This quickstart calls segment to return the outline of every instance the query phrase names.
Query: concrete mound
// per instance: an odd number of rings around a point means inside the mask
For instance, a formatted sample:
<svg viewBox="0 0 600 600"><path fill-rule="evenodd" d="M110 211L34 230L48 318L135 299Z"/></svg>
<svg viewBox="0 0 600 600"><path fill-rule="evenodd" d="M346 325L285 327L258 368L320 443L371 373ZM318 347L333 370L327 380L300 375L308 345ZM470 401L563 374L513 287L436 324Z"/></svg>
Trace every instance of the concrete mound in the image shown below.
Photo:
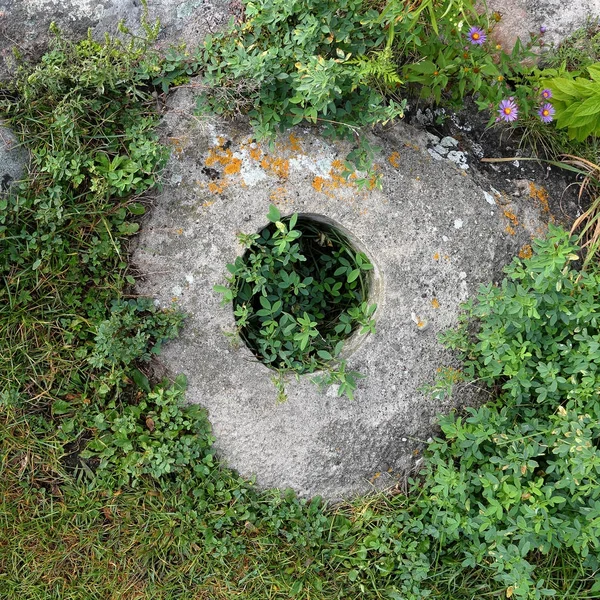
<svg viewBox="0 0 600 600"><path fill-rule="evenodd" d="M262 486L291 487L304 496L320 495L332 499L345 498L396 482L417 465L424 441L435 433L435 415L455 405L483 400L474 388L465 389L451 401L435 402L418 391L421 386L432 383L441 367L452 364L452 357L437 343L438 334L456 323L460 303L475 295L478 285L500 278L502 269L518 252L528 254L531 237L543 233L548 215L537 195L526 195L517 200L497 190L474 182L467 152L459 161L429 152L432 143L449 145L449 152L462 153L457 140L432 140L430 135L402 123L370 140L381 147L375 162L382 178L382 190L372 189L370 182L343 178L343 160L351 145L322 139L314 129L294 129L271 144L258 144L245 124L206 123L190 118L191 91L182 89L175 94L163 126L164 140L172 145L172 157L166 171L164 186L136 244L133 259L143 276L137 292L154 297L164 308L175 304L189 315L182 336L165 347L160 358L171 371L186 373L189 384L187 399L207 407L220 454L230 466ZM284 215L295 212L321 215L344 227L361 243L377 267L381 284L375 293L377 334L367 336L349 356L349 367L367 376L360 381L354 402L337 395L335 386L321 393L308 376L288 380L288 402L278 403L270 369L258 362L244 344L234 348L226 334L234 331L232 306L222 306L212 286L224 283L227 264L243 253L235 233L257 231L264 227L270 202L276 204Z"/></svg>

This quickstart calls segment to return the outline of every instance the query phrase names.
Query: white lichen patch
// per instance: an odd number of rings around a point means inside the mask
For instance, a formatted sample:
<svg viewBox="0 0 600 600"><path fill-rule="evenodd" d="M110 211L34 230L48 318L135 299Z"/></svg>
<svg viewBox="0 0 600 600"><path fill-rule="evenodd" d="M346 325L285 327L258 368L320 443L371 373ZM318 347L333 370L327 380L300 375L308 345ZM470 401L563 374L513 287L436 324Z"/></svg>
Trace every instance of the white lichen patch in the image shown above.
<svg viewBox="0 0 600 600"><path fill-rule="evenodd" d="M491 205L495 205L496 203L494 198L489 192L485 191L483 191L484 196L486 201Z"/></svg>
<svg viewBox="0 0 600 600"><path fill-rule="evenodd" d="M24 0L23 5L29 15L35 16L46 11L55 11L60 8L67 14L72 21L83 18L89 17L100 18L104 15L105 9L101 4L93 0L77 0L73 1L57 0Z"/></svg>

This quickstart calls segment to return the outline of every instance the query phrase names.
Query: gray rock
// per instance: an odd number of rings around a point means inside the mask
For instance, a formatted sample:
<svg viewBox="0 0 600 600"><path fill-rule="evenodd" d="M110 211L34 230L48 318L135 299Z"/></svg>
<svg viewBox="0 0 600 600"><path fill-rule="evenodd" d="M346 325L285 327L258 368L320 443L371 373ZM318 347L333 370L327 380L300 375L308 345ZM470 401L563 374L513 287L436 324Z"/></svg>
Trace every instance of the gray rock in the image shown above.
<svg viewBox="0 0 600 600"><path fill-rule="evenodd" d="M427 150L430 156L436 160L443 160L444 158L444 156L443 156L437 152L435 148L428 148Z"/></svg>
<svg viewBox="0 0 600 600"><path fill-rule="evenodd" d="M503 17L494 29L493 36L495 40L501 43L506 51L511 50L518 37L524 42L529 41L530 32L538 34L541 26L545 27L544 41L546 45L557 44L575 30L585 24L588 19L600 17L600 0L579 0L575 1L553 0L487 0L488 12L499 11Z"/></svg>
<svg viewBox="0 0 600 600"><path fill-rule="evenodd" d="M467 160L467 157L465 153L460 151L450 151L447 155L447 159L453 162L461 169L468 169L469 167Z"/></svg>
<svg viewBox="0 0 600 600"><path fill-rule="evenodd" d="M448 148L457 147L459 143L456 139L450 136L446 136L441 139L440 144L442 146L446 148Z"/></svg>
<svg viewBox="0 0 600 600"><path fill-rule="evenodd" d="M28 162L28 156L26 151L19 145L16 137L10 129L4 126L0 123L0 194L5 194L14 182L22 179L25 175Z"/></svg>
<svg viewBox="0 0 600 600"><path fill-rule="evenodd" d="M339 176L349 145L323 140L314 129L297 129L281 137L274 147L252 143L252 132L242 123L200 122L182 119L194 102L190 91L181 89L173 97L162 128L166 139L176 139L179 151L172 156L165 173L165 185L137 240L133 260L145 276L138 285L138 292L157 298L163 307L175 303L189 315L181 337L164 347L161 359L172 372L185 372L189 383L187 399L207 407L220 456L244 476L255 476L259 486L292 487L303 496L322 495L333 500L391 485L416 466L424 441L436 434L435 415L457 405L479 401L475 388L465 388L451 400L433 401L418 391L420 387L433 381L440 366L453 364L453 357L438 344L437 335L457 322L460 302L475 294L478 284L501 278L503 267L543 223L528 202L508 207L522 222L512 236L505 231L507 222L500 211L492 218L481 187L447 161L428 160L426 135L402 123L372 141L383 149L376 159L382 173L383 190L362 190ZM222 306L212 287L225 282L226 264L244 252L235 239L237 231L255 232L267 224L265 216L272 201L286 214L297 212L319 215L337 223L365 250L376 266L377 279L371 299L377 303L377 333L351 342L347 355L349 367L363 373L353 402L338 396L335 388L320 392L307 375L287 382L288 402L277 404L271 370L259 363L243 343L233 349L225 334L235 329L231 306ZM210 180L203 172L207 166L219 170L219 179ZM180 185L168 184L174 175L180 175Z"/></svg>

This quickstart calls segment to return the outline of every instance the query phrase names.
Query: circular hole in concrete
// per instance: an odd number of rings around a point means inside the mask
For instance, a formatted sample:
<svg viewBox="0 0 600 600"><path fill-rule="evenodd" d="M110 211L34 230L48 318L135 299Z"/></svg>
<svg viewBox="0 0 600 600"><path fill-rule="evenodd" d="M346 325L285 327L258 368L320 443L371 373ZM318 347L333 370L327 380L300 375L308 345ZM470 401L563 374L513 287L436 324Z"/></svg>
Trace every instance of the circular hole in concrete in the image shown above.
<svg viewBox="0 0 600 600"><path fill-rule="evenodd" d="M270 368L299 373L310 373L321 370L357 348L359 333L368 333L374 324L373 315L376 308L374 291L379 288L378 273L362 246L349 231L325 217L313 214L299 214L281 218L281 223L271 223L259 231L248 250L236 260L232 287L235 291L233 307L241 338L257 358ZM279 253L280 244L285 244L286 251Z"/></svg>

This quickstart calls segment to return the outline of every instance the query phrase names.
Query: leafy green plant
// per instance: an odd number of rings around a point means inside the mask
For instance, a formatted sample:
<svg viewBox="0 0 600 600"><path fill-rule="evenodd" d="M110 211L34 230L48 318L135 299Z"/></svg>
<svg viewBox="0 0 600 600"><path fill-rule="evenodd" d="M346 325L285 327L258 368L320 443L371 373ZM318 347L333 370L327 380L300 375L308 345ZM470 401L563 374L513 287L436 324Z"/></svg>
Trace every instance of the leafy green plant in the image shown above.
<svg viewBox="0 0 600 600"><path fill-rule="evenodd" d="M456 3L452 1L435 6L430 3L429 14L416 19L409 6L399 2L391 2L382 14L383 23L394 30L394 47L401 78L423 98L459 106L465 96L474 96L481 111L493 108L504 98L511 96L516 97L525 117L532 103L531 98L535 95L528 77L532 67L527 65L525 61L535 56L531 49L538 39L534 37L525 44L518 40L509 54L492 40L493 27L497 21L475 11L473 3L469 2ZM431 11L439 15L435 21L431 21ZM480 37L476 40L471 38L474 31ZM386 11L393 3L395 10ZM490 122L495 121L495 113Z"/></svg>
<svg viewBox="0 0 600 600"><path fill-rule="evenodd" d="M21 64L13 80L3 84L0 93L0 114L30 147L31 167L28 180L14 187L13 193L1 200L0 225L3 246L0 255L0 316L1 342L0 388L17 403L35 398L50 402L72 395L85 398L92 377L86 356L99 325L109 317L111 304L134 279L127 272L125 239L139 229L138 217L146 211L139 195L157 182L158 173L168 154L153 131L159 117L154 113L150 85L154 70L160 62L155 54L148 53L148 44L157 33L155 28L146 28L150 38L130 37L128 41L107 37L102 44L89 37L77 43L66 40L54 26L50 49L38 65ZM134 310L144 331L148 310ZM106 388L92 384L95 390Z"/></svg>
<svg viewBox="0 0 600 600"><path fill-rule="evenodd" d="M545 83L552 92L552 99L556 112L556 121L558 129L566 129L570 138L579 141L583 141L590 135L600 135L600 62L586 67L587 77L577 72L565 72L560 76L546 80Z"/></svg>
<svg viewBox="0 0 600 600"><path fill-rule="evenodd" d="M405 103L398 100L392 93L398 82L384 55L376 61L364 58L382 45L386 36L376 21L378 13L362 0L344 0L334 4L321 0L308 1L260 0L256 2L245 2L245 22L231 29L227 34L207 37L199 57L202 67L203 83L210 88L199 98L199 107L226 113L230 101L222 102L222 87L247 95L247 106L252 125L259 136L266 137L304 121L324 124L325 133L347 136L361 127L401 117ZM387 88L386 97L368 83L375 78ZM250 81L258 85L250 89L245 83Z"/></svg>
<svg viewBox="0 0 600 600"><path fill-rule="evenodd" d="M374 331L373 313L376 307L368 304L369 286L369 272L374 268L364 254L354 251L348 241L334 228L296 215L283 219L278 209L272 204L267 218L273 224L257 234L242 234L238 237L247 249L246 254L227 266L230 275L228 286L215 286L215 291L222 293L225 302L232 302L240 335L259 360L282 373L289 371L298 374L309 373L328 368L331 362L339 359L345 339L359 326L361 333ZM355 387L355 374L347 373L344 365L331 373L328 382L341 381L340 394L346 393L350 398Z"/></svg>
<svg viewBox="0 0 600 600"><path fill-rule="evenodd" d="M552 549L570 548L587 564L597 569L600 551L599 491L596 480L600 463L600 407L598 399L600 361L598 307L600 303L600 273L576 271L572 265L579 259L578 250L565 231L551 227L548 239L535 242L535 253L530 259L513 261L501 286L483 286L476 302L467 304L463 328L446 336L446 343L463 353L465 366L462 378L468 381L476 379L499 391L498 401L477 409L469 408L465 417L450 415L439 420L445 437L431 444L425 484L432 523L432 535L465 554L465 564L479 564L485 560L496 573L496 578L514 598L540 598L553 592L531 579L534 551L546 554ZM469 332L468 322L480 323L474 335Z"/></svg>
<svg viewBox="0 0 600 600"><path fill-rule="evenodd" d="M112 401L103 409L91 410L87 416L89 426L97 433L80 454L83 459L97 459L96 476L98 485L120 487L126 485L137 486L145 475L161 481L168 475L174 475L188 467L199 478L209 474L213 466L213 456L210 450L213 441L205 412L197 405L182 405L186 382L184 376L179 376L171 386L166 382L142 394L136 402L121 403Z"/></svg>

